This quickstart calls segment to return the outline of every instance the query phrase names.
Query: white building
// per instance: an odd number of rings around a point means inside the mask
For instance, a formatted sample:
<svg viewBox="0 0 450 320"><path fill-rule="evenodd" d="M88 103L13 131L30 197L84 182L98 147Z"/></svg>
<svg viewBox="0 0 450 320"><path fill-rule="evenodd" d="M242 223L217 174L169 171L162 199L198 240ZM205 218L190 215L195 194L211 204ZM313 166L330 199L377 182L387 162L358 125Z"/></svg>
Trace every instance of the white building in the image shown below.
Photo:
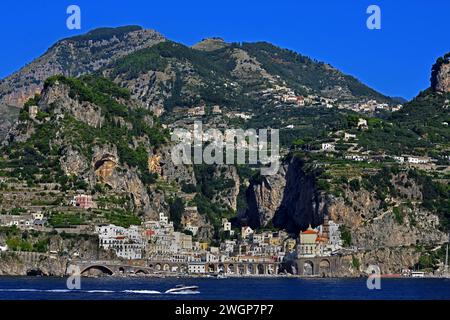
<svg viewBox="0 0 450 320"><path fill-rule="evenodd" d="M252 235L254 233L253 229L248 226L246 226L241 228L241 235L242 239L248 239L250 235Z"/></svg>
<svg viewBox="0 0 450 320"><path fill-rule="evenodd" d="M425 157L415 157L411 156L409 157L408 158L408 163L415 164L426 164L430 162L429 158Z"/></svg>
<svg viewBox="0 0 450 320"><path fill-rule="evenodd" d="M356 139L356 135L354 134L344 133L344 141L349 141L351 139Z"/></svg>
<svg viewBox="0 0 450 320"><path fill-rule="evenodd" d="M322 151L335 151L335 144L333 143L322 143L321 147Z"/></svg>
<svg viewBox="0 0 450 320"><path fill-rule="evenodd" d="M168 222L168 217L166 216L165 215L163 212L160 212L159 217L159 222L163 224L168 224L169 220Z"/></svg>
<svg viewBox="0 0 450 320"><path fill-rule="evenodd" d="M228 221L228 219L224 218L222 220L222 225L224 232L229 232L230 236L233 236L234 234L234 230L233 232L231 222Z"/></svg>
<svg viewBox="0 0 450 320"><path fill-rule="evenodd" d="M190 262L188 265L188 272L191 274L202 274L206 273L206 270L205 263L199 262Z"/></svg>
<svg viewBox="0 0 450 320"><path fill-rule="evenodd" d="M185 231L186 230L191 232L193 236L197 235L199 228L198 226L194 226L189 222L188 222L185 227Z"/></svg>
<svg viewBox="0 0 450 320"><path fill-rule="evenodd" d="M128 259L142 259L144 247L144 242L139 229L137 226L131 226L129 229L118 226L112 225L100 226L96 227L96 232L99 236L99 243L100 247L106 250L113 250L119 258Z"/></svg>
<svg viewBox="0 0 450 320"><path fill-rule="evenodd" d="M32 213L32 216L33 220L43 220L44 218L44 214L41 212L35 212L37 213Z"/></svg>
<svg viewBox="0 0 450 320"><path fill-rule="evenodd" d="M366 161L368 160L368 156L358 155L349 155L345 156L345 159L359 162Z"/></svg>
<svg viewBox="0 0 450 320"><path fill-rule="evenodd" d="M359 117L357 127L360 128L366 128L368 127L367 120L360 118Z"/></svg>
<svg viewBox="0 0 450 320"><path fill-rule="evenodd" d="M340 225L331 220L330 219L328 223L329 225L328 229L329 233L329 244L332 248L333 251L342 248L342 246L341 233L339 229Z"/></svg>
<svg viewBox="0 0 450 320"><path fill-rule="evenodd" d="M400 156L394 156L393 158L396 162L400 163L404 163L405 159L404 157Z"/></svg>

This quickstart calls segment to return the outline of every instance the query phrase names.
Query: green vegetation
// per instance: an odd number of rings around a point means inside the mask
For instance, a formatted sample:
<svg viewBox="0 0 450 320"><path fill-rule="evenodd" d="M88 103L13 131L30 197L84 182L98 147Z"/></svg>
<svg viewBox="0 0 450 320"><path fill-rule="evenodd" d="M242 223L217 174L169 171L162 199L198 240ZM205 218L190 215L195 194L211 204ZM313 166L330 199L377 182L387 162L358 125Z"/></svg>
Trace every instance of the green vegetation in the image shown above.
<svg viewBox="0 0 450 320"><path fill-rule="evenodd" d="M88 159L92 158L94 146L99 144L104 145L116 145L121 163L138 168L141 180L147 185L155 182L156 176L148 171L147 161L149 152L148 148L141 144L135 147L130 145L130 141L140 137L145 137L153 147L158 147L168 139L168 131L162 129L160 122L154 118L152 112L139 108L130 108L122 104L131 98L129 91L102 77L88 75L76 79L59 76L50 77L45 82L44 87L52 86L57 82L65 84L70 87L69 94L71 98L90 102L100 107L104 122L100 128L96 128L76 119L71 114L65 114L65 118L57 120L51 105L42 116L48 117L52 120L34 124L35 130L31 137L25 142L16 143L3 150L11 159L9 166L13 168L11 176L26 181L29 186L44 182L59 182L62 186L62 190L75 189L87 189L87 184L78 178L65 176L59 166L59 159L65 151L60 145L52 143L57 134ZM39 95L26 102L31 105L39 103ZM55 121L59 122L55 126ZM39 173L41 178L37 178Z"/></svg>
<svg viewBox="0 0 450 320"><path fill-rule="evenodd" d="M170 218L173 222L174 224L174 228L178 231L182 229L181 226L181 217L185 210L185 206L183 201L180 197L176 197L174 198L169 200L169 210Z"/></svg>
<svg viewBox="0 0 450 320"><path fill-rule="evenodd" d="M93 41L108 40L116 36L120 40L122 40L124 36L128 33L135 31L142 30L142 27L133 25L127 26L112 28L98 28L88 32L88 33L82 35L71 37L64 40L77 41L87 41L91 40Z"/></svg>
<svg viewBox="0 0 450 320"><path fill-rule="evenodd" d="M397 188L391 183L392 175L398 173L398 167L393 167L383 166L382 169L375 174L371 175L364 176L362 180L362 184L365 189L371 192L375 193L377 199L381 201L383 205L388 195L393 197L397 196Z"/></svg>
<svg viewBox="0 0 450 320"><path fill-rule="evenodd" d="M416 248L421 252L420 257L418 262L415 266L416 269L424 270L428 270L432 271L437 269L439 263L444 263L446 254L446 245L442 245L438 250L431 250L431 248L426 248L420 247Z"/></svg>
<svg viewBox="0 0 450 320"><path fill-rule="evenodd" d="M141 223L139 217L134 214L134 213L119 209L114 209L114 210L106 212L105 215L106 220L110 223L119 226L127 228L131 226L132 225L140 225Z"/></svg>
<svg viewBox="0 0 450 320"><path fill-rule="evenodd" d="M85 224L85 220L82 214L80 213L71 213L53 212L50 216L48 221L51 226L55 228L68 228L79 225L84 224Z"/></svg>
<svg viewBox="0 0 450 320"><path fill-rule="evenodd" d="M404 223L404 214L402 209L398 207L394 207L393 210L394 218L397 223L401 225L402 224Z"/></svg>
<svg viewBox="0 0 450 320"><path fill-rule="evenodd" d="M9 250L15 251L36 252L44 253L48 251L49 237L39 232L35 231L22 231L14 226L12 227L0 227L0 234L6 238L6 243L8 246Z"/></svg>
<svg viewBox="0 0 450 320"><path fill-rule="evenodd" d="M340 225L341 239L343 241L343 245L344 247L348 247L352 245L352 240L351 233L350 229L345 226L342 225L341 227Z"/></svg>
<svg viewBox="0 0 450 320"><path fill-rule="evenodd" d="M444 153L444 149L449 147L450 135L450 130L448 126L444 126L443 122L448 122L450 118L446 101L450 96L449 94L438 94L429 89L422 92L413 100L405 104L401 110L393 113L386 119L378 123L377 128L369 125L369 129L358 134L359 144L367 149L380 152L385 151L390 154L397 155L405 154L428 155L435 153L439 154Z"/></svg>
<svg viewBox="0 0 450 320"><path fill-rule="evenodd" d="M354 256L352 256L352 267L355 269L359 270L360 266L360 262L358 258Z"/></svg>
<svg viewBox="0 0 450 320"><path fill-rule="evenodd" d="M374 98L380 101L392 102L391 100L372 89L366 86L353 77L345 75L335 69L324 63L316 61L287 49L282 49L266 42L257 42L255 43L243 43L242 48L248 52L251 56L256 57L258 61L262 63L263 68L272 74L277 75L286 81L289 87L293 88L300 93L305 93L303 86L307 86L318 92L327 88L335 86L347 87L354 96Z"/></svg>
<svg viewBox="0 0 450 320"><path fill-rule="evenodd" d="M416 181L422 188L422 201L421 205L425 208L432 211L437 213L440 219L440 222L444 230L450 230L450 185L436 181L435 182L429 174L428 176L425 172L416 170L410 170L408 173L408 177Z"/></svg>

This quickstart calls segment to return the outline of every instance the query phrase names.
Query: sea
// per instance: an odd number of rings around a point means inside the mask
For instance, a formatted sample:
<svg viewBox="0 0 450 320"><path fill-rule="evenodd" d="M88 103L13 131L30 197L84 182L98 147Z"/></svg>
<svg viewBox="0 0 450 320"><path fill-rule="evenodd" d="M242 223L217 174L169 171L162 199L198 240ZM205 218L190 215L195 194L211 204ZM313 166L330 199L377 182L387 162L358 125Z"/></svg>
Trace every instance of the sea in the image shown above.
<svg viewBox="0 0 450 320"><path fill-rule="evenodd" d="M366 278L349 279L345 278L324 278L316 279L294 278L227 278L223 279L209 278L149 278L145 277L121 278L113 277L91 278L81 278L80 289L71 290L67 288L67 278L45 277L14 277L2 276L0 280L0 300L337 300L450 300L450 279L425 278L421 279L380 279L379 289L368 289ZM180 284L199 286L197 291L186 293L166 293L166 291Z"/></svg>

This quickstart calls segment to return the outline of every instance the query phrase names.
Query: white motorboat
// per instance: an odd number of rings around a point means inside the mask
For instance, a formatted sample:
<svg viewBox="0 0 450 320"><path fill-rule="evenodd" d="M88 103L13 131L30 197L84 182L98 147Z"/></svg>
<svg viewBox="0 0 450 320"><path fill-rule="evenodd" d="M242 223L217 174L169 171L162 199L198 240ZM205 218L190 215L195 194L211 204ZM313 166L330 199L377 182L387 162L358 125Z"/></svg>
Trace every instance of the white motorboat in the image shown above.
<svg viewBox="0 0 450 320"><path fill-rule="evenodd" d="M198 288L198 286L193 286L177 285L176 287L168 290L164 293L193 293L197 292Z"/></svg>

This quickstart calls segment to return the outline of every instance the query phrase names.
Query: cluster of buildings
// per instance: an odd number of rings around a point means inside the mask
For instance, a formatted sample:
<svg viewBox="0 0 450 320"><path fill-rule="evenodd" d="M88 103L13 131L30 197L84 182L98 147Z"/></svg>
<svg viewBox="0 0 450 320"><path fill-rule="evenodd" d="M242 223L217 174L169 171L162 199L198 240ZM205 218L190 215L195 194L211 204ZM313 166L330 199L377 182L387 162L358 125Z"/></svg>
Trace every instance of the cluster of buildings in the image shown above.
<svg viewBox="0 0 450 320"><path fill-rule="evenodd" d="M42 212L38 211L38 212L16 215L6 215L4 214L0 215L0 226L9 227L15 226L18 228L26 230L33 230L31 229L39 230L44 228L47 223L47 219Z"/></svg>
<svg viewBox="0 0 450 320"><path fill-rule="evenodd" d="M392 112L400 110L403 106L404 105L398 104L393 106L386 103L381 103L375 100L367 100L369 101L365 101L357 103L349 103L351 102L343 103L339 103L338 108L339 109L346 109L351 110L356 112L373 113L379 111L388 111Z"/></svg>
<svg viewBox="0 0 450 320"><path fill-rule="evenodd" d="M236 238L230 222L226 219L222 219L222 229L228 236L217 246L212 246L206 242L194 241L192 235L179 232L174 230L173 222L169 221L168 217L161 213L158 221L147 221L138 226L132 226L128 228L120 227L113 225L96 226L96 232L99 237L99 246L106 250L113 250L119 258L131 260L138 259L145 259L152 261L183 263L188 263L193 273L202 273L205 264L212 263L280 263L288 259L294 259L298 257L327 256L334 254L342 248L339 226L332 221L325 220L324 224L315 229L309 228L305 231L300 233L298 239L293 239L286 231L267 231L257 232L248 226L242 227L240 236Z"/></svg>
<svg viewBox="0 0 450 320"><path fill-rule="evenodd" d="M324 224L313 230L310 225L309 228L299 234L299 242L297 246L297 257L307 257L330 256L338 252L342 249L342 245L341 234L339 229L339 225L325 218Z"/></svg>
<svg viewBox="0 0 450 320"><path fill-rule="evenodd" d="M394 161L400 164L406 164L424 169L433 168L438 160L432 158L427 156L423 156L403 155L399 156L383 154L372 154L371 150L362 151L360 146L358 146L356 134L343 131L334 132L335 138L325 142L322 142L320 146L320 152L332 153L336 152L336 146L339 142L343 142L347 143L347 149L343 155L344 159L359 162L382 162L387 160L390 161L394 160ZM358 128L363 130L368 128L368 124L366 119L360 118L359 117L357 125Z"/></svg>
<svg viewBox="0 0 450 320"><path fill-rule="evenodd" d="M411 156L394 156L393 159L397 162L402 164L406 162L406 163L413 164L427 164L433 161L434 160L429 157L425 157Z"/></svg>

